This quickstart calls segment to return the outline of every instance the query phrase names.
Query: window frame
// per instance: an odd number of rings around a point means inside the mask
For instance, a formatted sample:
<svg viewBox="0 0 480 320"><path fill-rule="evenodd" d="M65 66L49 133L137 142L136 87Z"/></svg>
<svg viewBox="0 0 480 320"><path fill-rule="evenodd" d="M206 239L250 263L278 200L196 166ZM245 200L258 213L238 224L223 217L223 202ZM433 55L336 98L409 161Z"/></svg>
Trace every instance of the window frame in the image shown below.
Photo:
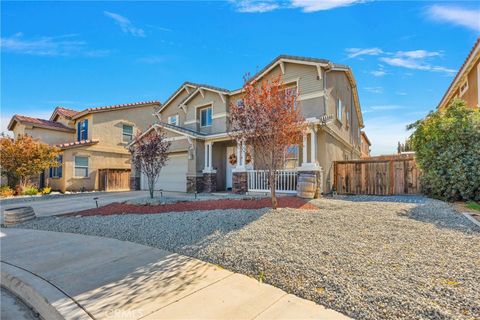
<svg viewBox="0 0 480 320"><path fill-rule="evenodd" d="M80 122L80 141L88 140L88 123L87 119L84 119L84 120ZM84 135L85 133L85 137L84 139Z"/></svg>
<svg viewBox="0 0 480 320"><path fill-rule="evenodd" d="M177 114L178 115L173 115L168 117L167 119L167 123L171 125L178 126L179 126L179 115ZM171 119L175 119L175 123L172 123Z"/></svg>
<svg viewBox="0 0 480 320"><path fill-rule="evenodd" d="M76 178L88 178L90 177L89 172L89 157L87 156L76 155L75 157L74 155L73 168L73 177ZM87 165L85 166L77 166L76 160L78 159L76 158L86 158L87 160ZM86 169L86 175L84 176L77 176L76 174L76 170L77 168L82 169Z"/></svg>
<svg viewBox="0 0 480 320"><path fill-rule="evenodd" d="M49 174L49 178L56 179L62 178L63 170L63 155L58 155L56 158L57 164L59 164L59 166L55 167L51 167L50 170Z"/></svg>
<svg viewBox="0 0 480 320"><path fill-rule="evenodd" d="M199 110L200 122L200 127L208 127L212 126L213 120L213 110L212 106L207 106L209 107L202 108ZM206 119L205 117L206 124L203 124L203 118L202 113L205 112L206 112ZM209 110L210 112L210 118L208 118Z"/></svg>
<svg viewBox="0 0 480 320"><path fill-rule="evenodd" d="M459 88L459 96L461 97L468 91L469 87L468 79L467 79L463 82L462 83ZM464 88L463 90L461 89Z"/></svg>
<svg viewBox="0 0 480 320"><path fill-rule="evenodd" d="M343 104L341 99L339 98L337 98L336 105L336 117L337 121L339 121L342 125L343 123Z"/></svg>
<svg viewBox="0 0 480 320"><path fill-rule="evenodd" d="M134 134L134 125L123 123L122 126L122 141L125 142L131 142L133 140ZM125 127L131 127L131 134L125 133ZM130 139L128 140L124 139L126 138L124 137L129 135L130 137Z"/></svg>

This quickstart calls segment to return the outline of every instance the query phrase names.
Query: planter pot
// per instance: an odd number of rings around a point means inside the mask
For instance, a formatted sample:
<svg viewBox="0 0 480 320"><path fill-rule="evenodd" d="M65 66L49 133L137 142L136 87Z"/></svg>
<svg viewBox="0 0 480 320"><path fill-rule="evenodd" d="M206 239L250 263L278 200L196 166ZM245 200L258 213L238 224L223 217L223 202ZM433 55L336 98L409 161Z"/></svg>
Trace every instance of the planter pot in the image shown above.
<svg viewBox="0 0 480 320"><path fill-rule="evenodd" d="M7 226L11 226L28 221L36 218L34 211L32 207L26 206L28 207L21 207L6 209L4 211L4 224Z"/></svg>

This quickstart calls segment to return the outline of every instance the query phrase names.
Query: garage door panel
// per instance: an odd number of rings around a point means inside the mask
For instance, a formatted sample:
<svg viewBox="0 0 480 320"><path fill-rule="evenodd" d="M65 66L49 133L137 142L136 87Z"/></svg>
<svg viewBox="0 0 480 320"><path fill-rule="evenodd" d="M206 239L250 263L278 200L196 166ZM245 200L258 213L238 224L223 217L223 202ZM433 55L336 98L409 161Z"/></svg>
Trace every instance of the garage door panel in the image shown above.
<svg viewBox="0 0 480 320"><path fill-rule="evenodd" d="M186 176L188 168L188 158L186 153L181 155L172 155L170 156L166 166L162 168L161 172L157 181L155 184L155 190L176 191L182 192L186 192ZM146 176L142 174L142 180L141 185L143 190L148 190L148 185L147 181Z"/></svg>

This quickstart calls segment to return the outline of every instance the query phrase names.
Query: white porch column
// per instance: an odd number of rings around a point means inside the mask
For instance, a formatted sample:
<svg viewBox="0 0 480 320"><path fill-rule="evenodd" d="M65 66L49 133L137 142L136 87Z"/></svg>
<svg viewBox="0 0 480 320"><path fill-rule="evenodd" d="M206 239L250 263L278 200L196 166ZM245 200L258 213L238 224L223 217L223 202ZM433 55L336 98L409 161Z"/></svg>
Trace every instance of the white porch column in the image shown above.
<svg viewBox="0 0 480 320"><path fill-rule="evenodd" d="M212 152L213 142L206 142L205 145L205 161L203 173L209 173L214 172L213 167L212 156L213 150Z"/></svg>
<svg viewBox="0 0 480 320"><path fill-rule="evenodd" d="M235 172L243 172L246 170L245 167L245 162L244 141L242 140L237 140L236 149L237 164L236 167L232 170Z"/></svg>
<svg viewBox="0 0 480 320"><path fill-rule="evenodd" d="M241 166L244 167L245 167L246 163L245 164L246 154L246 147L245 140L242 140L241 145Z"/></svg>
<svg viewBox="0 0 480 320"><path fill-rule="evenodd" d="M307 163L307 133L304 133L303 136L302 154L302 166Z"/></svg>
<svg viewBox="0 0 480 320"><path fill-rule="evenodd" d="M316 156L317 142L317 138L316 131L314 128L311 132L310 147L311 157L310 161L312 164L316 164L317 162Z"/></svg>

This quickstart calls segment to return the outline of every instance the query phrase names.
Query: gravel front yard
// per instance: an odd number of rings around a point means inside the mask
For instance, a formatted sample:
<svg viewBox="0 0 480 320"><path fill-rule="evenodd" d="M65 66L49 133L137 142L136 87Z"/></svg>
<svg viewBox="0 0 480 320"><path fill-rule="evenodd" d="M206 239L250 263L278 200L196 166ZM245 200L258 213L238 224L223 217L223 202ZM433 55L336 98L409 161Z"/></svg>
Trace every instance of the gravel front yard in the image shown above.
<svg viewBox="0 0 480 320"><path fill-rule="evenodd" d="M313 202L319 210L289 209L270 210L266 209L242 210L237 209L139 215L43 218L25 224L21 227L104 236L136 242L196 257L257 278L300 296L314 301L358 319L480 319L480 230L464 217L454 212L448 204L428 199L424 205L404 203L354 202L341 200L321 199Z"/></svg>

